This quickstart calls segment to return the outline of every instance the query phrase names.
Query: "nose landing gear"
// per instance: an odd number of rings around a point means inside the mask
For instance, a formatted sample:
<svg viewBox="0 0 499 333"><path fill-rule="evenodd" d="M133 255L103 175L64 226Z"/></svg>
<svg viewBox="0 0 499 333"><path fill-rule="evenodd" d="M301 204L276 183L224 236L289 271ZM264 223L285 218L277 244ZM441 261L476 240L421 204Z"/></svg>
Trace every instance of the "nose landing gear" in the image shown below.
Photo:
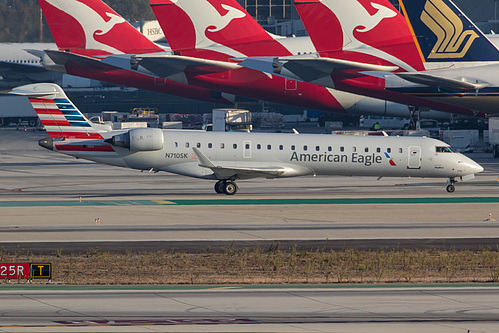
<svg viewBox="0 0 499 333"><path fill-rule="evenodd" d="M446 188L447 192L452 193L455 191L455 185L454 185L456 182L454 178L450 178L447 182L446 184Z"/></svg>
<svg viewBox="0 0 499 333"><path fill-rule="evenodd" d="M214 187L216 193L220 194L224 193L227 195L233 195L237 193L238 187L236 183L234 181L230 180L218 180Z"/></svg>

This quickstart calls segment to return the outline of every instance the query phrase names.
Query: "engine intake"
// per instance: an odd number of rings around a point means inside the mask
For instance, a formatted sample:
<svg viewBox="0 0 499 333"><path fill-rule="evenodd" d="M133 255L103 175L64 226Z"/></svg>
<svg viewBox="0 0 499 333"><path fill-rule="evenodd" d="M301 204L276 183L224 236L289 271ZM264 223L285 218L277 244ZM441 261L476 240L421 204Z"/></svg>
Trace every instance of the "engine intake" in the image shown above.
<svg viewBox="0 0 499 333"><path fill-rule="evenodd" d="M125 133L118 135L113 136L111 140L112 145L119 147L127 148L131 151L150 151L159 150L163 149L164 143L163 131L161 129L153 128L135 128L137 129L132 129Z"/></svg>

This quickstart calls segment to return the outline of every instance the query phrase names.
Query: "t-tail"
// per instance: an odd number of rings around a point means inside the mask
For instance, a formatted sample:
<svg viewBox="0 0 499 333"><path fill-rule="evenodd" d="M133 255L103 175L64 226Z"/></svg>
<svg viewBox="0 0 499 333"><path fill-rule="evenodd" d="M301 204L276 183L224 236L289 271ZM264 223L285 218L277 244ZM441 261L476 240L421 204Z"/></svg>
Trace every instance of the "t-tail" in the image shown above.
<svg viewBox="0 0 499 333"><path fill-rule="evenodd" d="M295 6L317 50L322 57L339 58L347 60L365 63L386 65L391 64L397 65L404 71L412 71L425 70L411 33L403 16L386 0L295 0Z"/></svg>
<svg viewBox="0 0 499 333"><path fill-rule="evenodd" d="M164 34L170 46L174 52L181 53L187 50L204 49L216 46L223 46L228 48L234 56L240 55L253 56L265 56L286 55L290 53L274 38L280 38L269 33L260 26L241 6L236 0L150 0L152 8L162 28Z"/></svg>
<svg viewBox="0 0 499 333"><path fill-rule="evenodd" d="M107 131L103 128L98 128L99 124L94 124L88 120L68 98L63 90L58 85L50 83L40 83L21 86L15 88L9 93L28 97L35 111L50 137L53 139L103 139L101 133Z"/></svg>
<svg viewBox="0 0 499 333"><path fill-rule="evenodd" d="M466 15L449 0L399 0L401 9L406 17L410 28L413 31L422 57L425 62L450 62L473 61L499 61L499 51L469 19Z"/></svg>
<svg viewBox="0 0 499 333"><path fill-rule="evenodd" d="M108 54L142 54L162 51L162 48L148 39L112 9L100 0L86 0L82 1L72 0L38 0L55 41L60 50L67 50L78 54L90 56Z"/></svg>

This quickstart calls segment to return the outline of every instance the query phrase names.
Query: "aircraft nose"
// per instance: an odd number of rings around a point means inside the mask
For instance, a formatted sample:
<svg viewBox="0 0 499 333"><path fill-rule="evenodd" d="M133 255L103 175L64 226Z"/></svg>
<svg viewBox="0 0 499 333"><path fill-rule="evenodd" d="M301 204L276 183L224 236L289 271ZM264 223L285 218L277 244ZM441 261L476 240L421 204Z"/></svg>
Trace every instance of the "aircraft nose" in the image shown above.
<svg viewBox="0 0 499 333"><path fill-rule="evenodd" d="M482 166L471 159L468 159L465 163L470 174L476 174L481 172L485 169Z"/></svg>
<svg viewBox="0 0 499 333"><path fill-rule="evenodd" d="M474 165L472 165L472 169L474 173L479 173L485 170L484 169L480 164L479 164L475 162L474 161Z"/></svg>

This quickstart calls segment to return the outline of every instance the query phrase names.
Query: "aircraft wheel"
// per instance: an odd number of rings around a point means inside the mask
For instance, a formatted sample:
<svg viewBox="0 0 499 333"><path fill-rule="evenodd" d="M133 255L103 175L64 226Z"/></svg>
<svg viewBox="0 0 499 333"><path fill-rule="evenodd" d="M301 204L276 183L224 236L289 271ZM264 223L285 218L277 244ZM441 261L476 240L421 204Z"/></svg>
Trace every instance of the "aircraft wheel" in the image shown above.
<svg viewBox="0 0 499 333"><path fill-rule="evenodd" d="M228 195L233 195L237 193L237 189L238 189L236 184L235 183L231 181L226 181L224 185L224 193Z"/></svg>
<svg viewBox="0 0 499 333"><path fill-rule="evenodd" d="M452 193L455 191L455 186L452 184L448 184L446 188L447 192Z"/></svg>
<svg viewBox="0 0 499 333"><path fill-rule="evenodd" d="M220 181L217 181L214 187L215 190L217 194L221 194L225 193L224 190L224 182L222 180L218 180Z"/></svg>

